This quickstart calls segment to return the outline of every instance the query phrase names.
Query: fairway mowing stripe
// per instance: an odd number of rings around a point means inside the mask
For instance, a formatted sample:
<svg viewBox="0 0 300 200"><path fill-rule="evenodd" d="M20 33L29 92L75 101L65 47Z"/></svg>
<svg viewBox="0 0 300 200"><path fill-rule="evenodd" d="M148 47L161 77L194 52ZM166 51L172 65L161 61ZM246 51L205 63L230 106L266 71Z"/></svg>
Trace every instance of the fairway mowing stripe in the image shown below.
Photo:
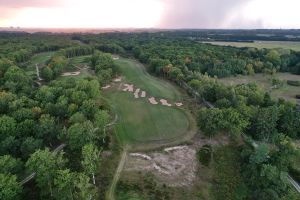
<svg viewBox="0 0 300 200"><path fill-rule="evenodd" d="M183 138L189 127L189 119L185 117L185 112L181 109L179 109L175 106L171 108L160 104L160 102L157 106L151 105L147 102L148 98L140 100L135 100L133 94L123 95L121 91L117 90L116 92L108 93L112 96L111 101L118 103L118 111L121 117L120 122L117 127L118 132L117 133L122 143L136 143L136 145L145 143L148 144L153 142L158 144L165 143ZM172 104L182 99L181 91L176 86L165 80L160 79L149 74L143 65L139 65L134 61L120 59L117 63L124 78L122 83L127 82L134 85L135 89L139 88L143 91L147 92L147 98L152 96L156 98L159 103L159 99L165 99ZM147 120L144 126L143 124L143 120ZM135 103L139 103L137 107L135 107ZM135 118L138 124L134 123ZM133 124L127 125L128 122ZM139 118L139 116L143 116L143 118ZM112 89L115 90L117 86ZM134 116L130 117L132 113ZM123 106L129 106L126 108Z"/></svg>
<svg viewBox="0 0 300 200"><path fill-rule="evenodd" d="M163 80L162 80L149 74L144 66L140 64L137 64L135 60L134 62L137 67L138 65L138 70L144 75L143 79L140 75L135 77L136 79L136 81L145 82L145 78L149 80L149 84L144 84L146 85L153 88L157 91L172 91L174 93L169 93L170 97L166 97L169 99L173 100L178 99L179 93L180 92L173 87L176 87L167 81ZM125 62L131 69L135 68L133 67L135 66L130 63L132 62L126 59ZM160 96L160 95L156 97L162 98L166 98L164 96ZM138 85L136 82L135 85ZM150 91L152 90L147 90ZM162 92L158 92L160 93Z"/></svg>
<svg viewBox="0 0 300 200"><path fill-rule="evenodd" d="M163 132L159 135L161 135L161 139L162 141L164 137L165 139L166 134L167 133ZM165 109L167 108L160 107L159 109L161 113L162 112L162 108ZM170 123L165 124L167 125ZM169 119L169 117L167 117L168 119ZM167 116L169 116L168 114ZM169 121L169 120L168 120L168 121Z"/></svg>

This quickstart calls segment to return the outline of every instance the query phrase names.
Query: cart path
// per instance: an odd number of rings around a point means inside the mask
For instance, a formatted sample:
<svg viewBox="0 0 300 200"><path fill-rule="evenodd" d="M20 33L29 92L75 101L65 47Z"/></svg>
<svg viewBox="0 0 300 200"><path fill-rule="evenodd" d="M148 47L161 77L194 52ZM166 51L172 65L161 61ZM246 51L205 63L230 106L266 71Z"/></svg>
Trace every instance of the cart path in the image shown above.
<svg viewBox="0 0 300 200"><path fill-rule="evenodd" d="M121 172L122 172L125 165L125 164L127 157L128 151L127 153L128 149L128 146L125 146L121 155L121 159L120 160L117 168L112 182L108 192L108 200L115 200L114 193L115 195L115 189L121 174Z"/></svg>

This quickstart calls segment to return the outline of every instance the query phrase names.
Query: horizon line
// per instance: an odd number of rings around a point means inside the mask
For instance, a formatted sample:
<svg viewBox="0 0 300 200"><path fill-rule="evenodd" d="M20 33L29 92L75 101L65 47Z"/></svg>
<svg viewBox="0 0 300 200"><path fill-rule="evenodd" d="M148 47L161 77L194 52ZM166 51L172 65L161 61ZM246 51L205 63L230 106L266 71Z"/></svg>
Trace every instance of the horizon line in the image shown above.
<svg viewBox="0 0 300 200"><path fill-rule="evenodd" d="M16 30L21 29L68 29L86 29L105 30L125 29L134 29L145 30L149 29L158 30L300 30L300 28L195 28L191 27L187 28L184 27L180 28L166 28L146 27L21 27L17 26L1 27L0 25L0 29L12 29Z"/></svg>

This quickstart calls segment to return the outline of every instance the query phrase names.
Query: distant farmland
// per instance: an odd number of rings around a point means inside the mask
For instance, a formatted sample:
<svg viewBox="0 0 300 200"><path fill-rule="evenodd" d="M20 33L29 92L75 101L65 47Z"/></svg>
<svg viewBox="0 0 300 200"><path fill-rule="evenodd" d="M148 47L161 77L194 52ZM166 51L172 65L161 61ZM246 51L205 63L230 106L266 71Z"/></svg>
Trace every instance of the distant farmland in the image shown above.
<svg viewBox="0 0 300 200"><path fill-rule="evenodd" d="M240 75L235 77L230 77L218 79L221 82L226 85L235 85L251 83L256 83L261 87L267 91L269 91L271 95L275 98L281 98L292 101L296 102L295 96L300 93L300 87L292 86L286 84L287 80L291 80L295 81L300 80L300 76L299 75L295 75L288 73L276 73L276 75L256 74L252 76L244 76ZM283 82L283 85L277 89L272 86L272 79L277 79ZM297 101L299 103L300 103L298 99Z"/></svg>
<svg viewBox="0 0 300 200"><path fill-rule="evenodd" d="M256 41L252 43L253 42L223 42L216 41L212 42L206 42L204 43L209 43L215 45L225 46L244 47L252 47L261 49L262 48L267 48L271 49L275 48L290 49L296 51L300 51L300 42L282 41Z"/></svg>

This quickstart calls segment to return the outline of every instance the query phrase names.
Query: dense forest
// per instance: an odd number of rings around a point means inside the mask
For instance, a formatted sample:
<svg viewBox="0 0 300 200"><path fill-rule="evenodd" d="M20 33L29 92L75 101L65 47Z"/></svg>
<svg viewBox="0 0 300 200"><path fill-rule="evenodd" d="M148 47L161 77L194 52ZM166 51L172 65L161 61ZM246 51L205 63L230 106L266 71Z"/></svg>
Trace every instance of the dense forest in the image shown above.
<svg viewBox="0 0 300 200"><path fill-rule="evenodd" d="M91 44L100 50L112 53L117 53L121 54L128 53L132 55L143 63L150 65L152 71L159 75L167 75L179 78L185 78L185 80L190 80L199 73L207 73L211 76L217 76L218 78L242 74L267 73L274 73L278 71L287 72L291 72L296 74L300 74L300 56L299 52L277 49L266 49L244 48L225 47L215 46L198 42L188 39L178 39L166 36L163 33L159 34L142 33L138 34L113 33L115 34L105 34L98 36L73 36L73 38L79 39L87 44Z"/></svg>
<svg viewBox="0 0 300 200"><path fill-rule="evenodd" d="M226 86L217 81L218 78L244 74L289 72L300 75L300 52L277 49L264 49L223 47L204 44L187 37L188 32L172 33L109 33L96 35L82 34L3 34L0 41L0 199L83 199L98 199L95 183L95 176L100 159L99 153L108 146L109 138L103 130L104 126L112 120L109 106L102 97L99 86L110 81L117 70L110 53L135 58L146 65L151 73L174 82L183 88L201 104L209 102L210 108L201 108L195 113L200 130L209 138L218 137L219 133L229 135L232 144L213 153L209 147L200 152L200 163L209 164L212 153L218 160L226 162L228 157L233 157L235 168L228 169L228 165L220 166L215 178L215 187L212 188L215 199L227 199L296 200L298 196L286 178L289 173L300 182L300 171L293 160L300 154L292 141L300 138L300 110L297 105L282 99L272 99L270 94L255 84L243 84L235 86ZM74 78L58 79L70 63L70 58L78 56L88 56L87 60L96 77L78 80ZM44 81L40 87L33 83L37 80L25 72L28 62L36 53L55 51L41 70L41 75ZM36 171L36 178L28 185L19 184L25 177ZM63 151L55 150L63 144Z"/></svg>
<svg viewBox="0 0 300 200"><path fill-rule="evenodd" d="M97 190L95 186L95 176L101 150L107 146L109 141L103 130L104 126L111 121L109 109L105 101L101 98L100 85L97 78L79 80L72 78L60 80L55 80L64 70L68 63L68 58L81 55L89 55L97 74L104 70L110 70L110 76L105 79L110 80L113 68L113 62L111 56L97 51L92 59L93 47L81 47L75 42L62 35L22 35L15 37L9 37L1 39L0 80L0 114L0 170L0 199L38 199L39 195L42 199L97 199ZM34 54L45 51L57 51L46 64L42 71L42 76L46 81L41 87L36 87L33 78L25 73L27 63ZM25 177L33 172L37 173L34 182L25 185L19 184ZM61 152L56 147L64 148ZM101 60L104 56L107 60Z"/></svg>

